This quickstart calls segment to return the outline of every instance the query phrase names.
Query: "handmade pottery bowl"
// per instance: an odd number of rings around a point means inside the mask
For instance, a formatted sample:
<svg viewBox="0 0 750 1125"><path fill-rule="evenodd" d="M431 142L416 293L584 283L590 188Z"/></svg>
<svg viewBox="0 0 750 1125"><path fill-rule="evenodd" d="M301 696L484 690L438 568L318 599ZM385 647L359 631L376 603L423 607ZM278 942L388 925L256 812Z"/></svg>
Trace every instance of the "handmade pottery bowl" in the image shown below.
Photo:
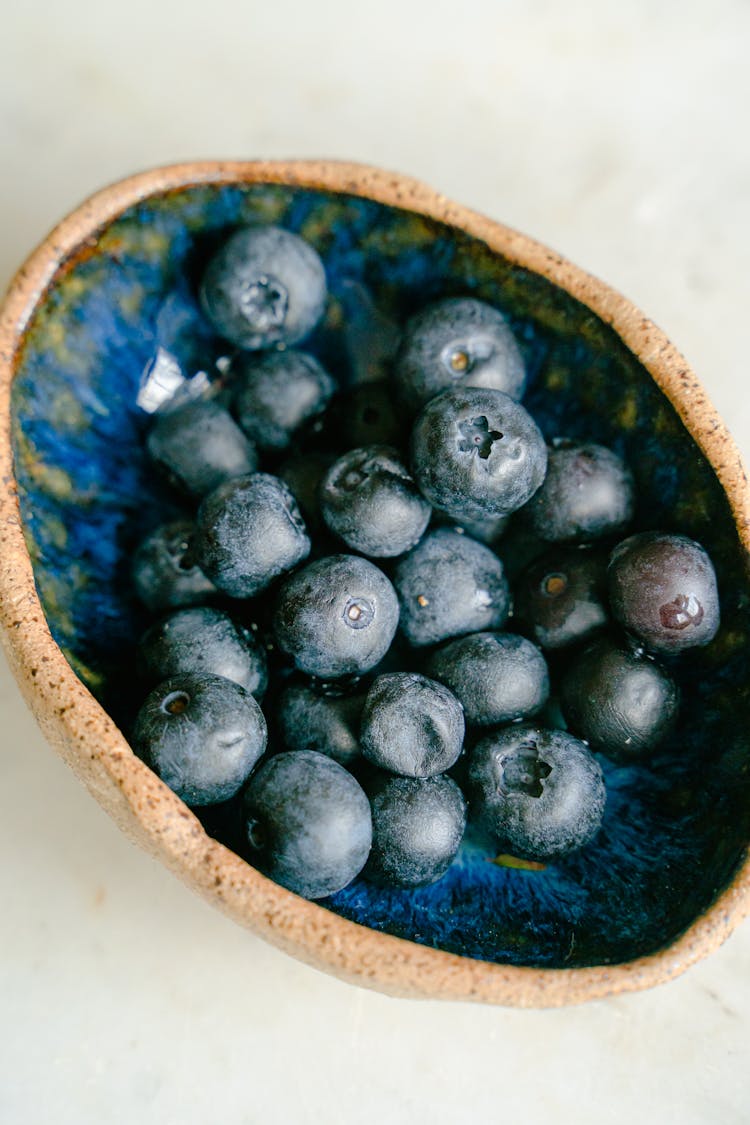
<svg viewBox="0 0 750 1125"><path fill-rule="evenodd" d="M670 979L719 944L750 908L750 862L744 857L750 833L750 636L748 486L736 449L684 360L651 322L617 293L530 239L466 210L410 179L357 166L331 163L202 163L159 169L121 182L97 194L61 223L18 273L5 300L0 327L1 606L6 645L13 670L47 737L124 830L212 903L293 955L349 980L400 995L473 999L523 1006L561 1006ZM505 868L467 844L444 880L416 892L384 891L358 881L323 904L308 903L269 881L206 832L199 819L132 753L124 734L133 718L132 652L145 619L129 588L128 561L137 540L172 510L143 456L141 413L134 402L142 373L165 331L189 339L205 331L188 282L200 260L228 229L253 222L277 222L304 235L323 255L331 292L327 319L310 344L332 368L344 369L336 326L364 316L371 339L378 316L398 322L430 298L472 293L503 308L522 344L531 378L526 403L549 437L560 433L602 441L625 453L641 490L635 527L680 530L706 545L719 572L723 628L712 645L685 655L680 665L685 701L678 729L649 768L606 766L609 797L604 825L593 846L543 870Z"/></svg>

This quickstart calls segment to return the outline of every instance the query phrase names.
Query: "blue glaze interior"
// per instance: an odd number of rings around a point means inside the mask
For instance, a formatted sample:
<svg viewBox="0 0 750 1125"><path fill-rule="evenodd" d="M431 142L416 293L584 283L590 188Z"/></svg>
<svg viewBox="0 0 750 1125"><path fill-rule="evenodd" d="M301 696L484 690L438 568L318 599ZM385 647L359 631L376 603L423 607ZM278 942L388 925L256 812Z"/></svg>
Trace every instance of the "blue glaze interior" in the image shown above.
<svg viewBox="0 0 750 1125"><path fill-rule="evenodd" d="M532 381L525 402L549 438L561 434L603 441L626 455L640 486L636 528L678 530L703 542L716 564L722 597L723 627L712 645L671 662L685 698L678 728L647 768L605 766L609 802L601 834L585 851L540 871L511 869L492 862L492 846L468 837L456 862L438 885L414 892L386 891L359 881L323 904L350 919L428 945L492 961L555 967L614 963L651 952L670 942L715 899L743 857L750 827L748 590L744 558L723 491L670 405L614 333L587 309L546 281L492 254L484 244L424 218L359 199L281 186L214 186L192 187L139 203L104 231L98 242L62 268L29 327L13 392L13 444L24 528L40 595L52 632L74 668L127 733L142 696L134 671L134 645L149 618L133 597L128 574L133 548L148 530L184 509L146 464L141 439L148 420L135 404L142 373L159 345L175 353L188 369L210 365L224 349L202 317L194 298L194 281L215 244L232 228L248 222L277 222L304 235L323 255L332 294L326 320L308 345L344 384L375 349L353 355L346 340L372 340L376 323L366 293L385 317L401 322L418 307L440 295L473 293L498 305L509 317L524 350ZM232 809L207 816L208 829L233 842ZM346 336L338 330L342 322L358 329Z"/></svg>

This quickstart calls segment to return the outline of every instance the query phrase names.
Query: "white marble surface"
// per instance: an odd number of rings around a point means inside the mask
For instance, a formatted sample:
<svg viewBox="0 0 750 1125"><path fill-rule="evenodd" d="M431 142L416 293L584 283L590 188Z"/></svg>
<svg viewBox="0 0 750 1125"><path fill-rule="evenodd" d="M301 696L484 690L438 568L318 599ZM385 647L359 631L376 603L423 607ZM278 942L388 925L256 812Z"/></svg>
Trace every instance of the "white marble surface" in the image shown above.
<svg viewBox="0 0 750 1125"><path fill-rule="evenodd" d="M401 2L216 0L198 6L159 1L43 3L6 6L0 43L1 283L54 222L93 188L142 167L194 156L328 156L363 160L415 174L454 197L535 235L617 286L651 314L690 358L746 453L750 453L750 397L746 392L750 169L748 144L750 8L743 0L610 2L531 0ZM671 985L640 995L549 1013L395 1001L341 984L288 959L212 912L128 843L46 747L4 666L0 676L0 980L0 1121L11 1123L206 1123L288 1125L324 1122L545 1122L745 1125L750 1116L746 1043L750 1032L750 922L718 953Z"/></svg>

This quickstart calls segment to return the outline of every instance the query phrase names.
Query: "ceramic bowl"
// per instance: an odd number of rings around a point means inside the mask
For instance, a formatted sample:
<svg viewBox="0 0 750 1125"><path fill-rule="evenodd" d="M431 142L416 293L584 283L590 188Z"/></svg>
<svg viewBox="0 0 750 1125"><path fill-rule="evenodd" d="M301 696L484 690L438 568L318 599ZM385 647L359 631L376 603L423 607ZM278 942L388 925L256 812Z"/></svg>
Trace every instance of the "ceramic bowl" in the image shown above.
<svg viewBox="0 0 750 1125"><path fill-rule="evenodd" d="M5 300L0 328L1 618L11 666L48 739L127 834L219 908L291 954L351 981L400 995L470 999L525 1006L562 1005L669 980L719 944L749 909L750 864L744 856L750 833L750 623L747 574L748 486L736 449L687 364L656 327L624 298L538 243L454 204L409 178L345 163L200 163L160 169L120 182L92 197L58 226L18 273ZM143 417L134 403L142 372L157 347L206 335L190 282L220 236L240 224L276 221L315 244L326 264L331 293L327 316L310 345L335 372L348 371L343 341L364 336L376 361L378 325L400 321L432 297L472 293L501 307L524 348L531 386L525 401L547 435L581 436L615 446L634 466L640 497L635 527L679 530L704 543L716 563L724 620L715 642L680 659L685 701L678 729L648 768L605 766L609 793L605 823L593 846L543 870L506 868L467 844L443 881L416 892L386 891L358 882L322 904L306 902L269 881L206 832L202 822L131 753L125 734L134 714L133 645L146 620L129 587L128 562L137 539L175 509L143 458Z"/></svg>

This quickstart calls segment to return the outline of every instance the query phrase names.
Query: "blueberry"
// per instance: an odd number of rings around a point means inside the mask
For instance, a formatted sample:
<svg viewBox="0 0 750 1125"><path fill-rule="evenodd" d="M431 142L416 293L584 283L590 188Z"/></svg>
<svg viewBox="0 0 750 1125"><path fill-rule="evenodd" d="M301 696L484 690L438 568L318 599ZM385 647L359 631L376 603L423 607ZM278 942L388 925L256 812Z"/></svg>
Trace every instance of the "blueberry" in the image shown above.
<svg viewBox="0 0 750 1125"><path fill-rule="evenodd" d="M157 416L147 438L147 449L152 459L165 470L171 480L189 494L200 498L226 480L253 472L258 465L254 446L250 443L225 409L213 400L194 402Z"/></svg>
<svg viewBox="0 0 750 1125"><path fill-rule="evenodd" d="M412 645L430 645L455 636L502 627L510 612L510 597L502 563L490 549L455 530L439 529L430 533L407 555L398 563L394 572L394 583L400 602L400 628Z"/></svg>
<svg viewBox="0 0 750 1125"><path fill-rule="evenodd" d="M478 387L499 390L518 401L522 397L526 379L523 359L515 338L502 314L490 305L474 298L449 298L435 302L419 312L407 322L395 367L396 384L403 402L409 409L416 411L437 394L454 387Z"/></svg>
<svg viewBox="0 0 750 1125"><path fill-rule="evenodd" d="M624 628L633 634L654 652L675 653L694 646L706 645L714 638L720 623L719 600L715 572L709 556L701 545L686 536L656 532L644 532L630 537L618 545L612 553L608 570L608 582L611 608L614 616Z"/></svg>
<svg viewBox="0 0 750 1125"><path fill-rule="evenodd" d="M222 677L203 673L184 673L167 679L150 693L136 719L133 736L133 749L180 798L190 805L201 806L225 802L237 793L266 748L267 734L265 719L255 699L240 685Z"/></svg>
<svg viewBox="0 0 750 1125"><path fill-rule="evenodd" d="M551 860L580 849L592 840L602 821L606 799L606 792L602 772L593 755L583 743L566 732L545 730L524 724L509 727L483 738L471 752L468 773L471 812L497 837L500 847L514 855L534 860Z"/></svg>
<svg viewBox="0 0 750 1125"><path fill-rule="evenodd" d="M386 446L371 446L347 452L333 464L321 482L319 495L322 515L329 528L351 548L371 557L393 557L403 554L419 541L430 519L431 509L419 492L411 476L394 449Z"/></svg>
<svg viewBox="0 0 750 1125"><path fill-rule="evenodd" d="M565 673L561 686L561 703L570 729L597 750L618 761L625 762L637 759L656 747L672 728L679 708L679 690L673 678L652 660L639 653L623 649L607 637L591 644Z"/></svg>
<svg viewBox="0 0 750 1125"><path fill-rule="evenodd" d="M402 413L398 411L394 403L392 387L386 379L361 384L340 395L334 400L328 413L327 428L331 441L340 447L346 449L372 445L400 446L407 436L407 429Z"/></svg>
<svg viewBox="0 0 750 1125"><path fill-rule="evenodd" d="M134 554L132 568L134 586L141 601L152 611L163 610L201 603L217 592L215 586L191 558L191 541L196 528L190 521L176 520L158 528L144 539Z"/></svg>
<svg viewBox="0 0 750 1125"><path fill-rule="evenodd" d="M208 607L195 607L179 610L151 626L141 639L138 652L142 672L152 683L182 673L211 673L236 682L257 698L262 698L268 682L266 652L252 632L233 620L227 613Z"/></svg>
<svg viewBox="0 0 750 1125"><path fill-rule="evenodd" d="M287 486L276 477L263 473L257 473L225 483L204 498L197 515L193 551L201 568L222 591L236 598L252 597L264 589L277 577L292 568L310 553L310 540L295 500Z"/></svg>
<svg viewBox="0 0 750 1125"><path fill-rule="evenodd" d="M256 356L247 354L237 357L232 369L238 382L234 403L237 417L245 433L263 450L285 450L293 443L295 431L323 412L335 391L335 382L312 355L301 351L285 350L271 352Z"/></svg>
<svg viewBox="0 0 750 1125"><path fill-rule="evenodd" d="M507 633L483 632L460 638L445 645L432 654L427 663L427 672L448 687L463 705L467 723L477 726L492 726L535 715L544 705L549 693L549 675L545 660L539 649L526 638Z"/></svg>
<svg viewBox="0 0 750 1125"><path fill-rule="evenodd" d="M341 766L330 758L313 751L285 752L270 759L252 777L244 796L245 829L252 862L272 879L305 898L318 899L333 894L347 886L363 868L371 848L372 824L369 802L358 782Z"/></svg>
<svg viewBox="0 0 750 1125"><path fill-rule="evenodd" d="M445 874L459 849L466 823L466 805L461 791L454 781L444 775L422 779L399 777L390 778L379 786L371 801L373 834L372 849L364 874L367 879L377 883L406 888L413 888L433 884Z"/></svg>
<svg viewBox="0 0 750 1125"><path fill-rule="evenodd" d="M412 468L419 487L430 503L458 520L478 520L508 515L525 504L543 482L547 463L547 449L541 433L532 418L522 407L500 391L472 387L445 392L429 402L417 419L412 434Z"/></svg>
<svg viewBox="0 0 750 1125"><path fill-rule="evenodd" d="M528 628L536 642L543 648L556 649L584 640L608 622L606 583L607 556L598 551L558 548L535 561L522 575L515 588L515 617Z"/></svg>
<svg viewBox="0 0 750 1125"><path fill-rule="evenodd" d="M240 348L255 350L281 344L290 346L304 339L322 318L326 299L326 283L324 267L316 251L298 236L274 226L244 228L229 238L208 265L202 283L201 298L205 311L218 333Z"/></svg>
<svg viewBox="0 0 750 1125"><path fill-rule="evenodd" d="M302 684L291 684L284 689L279 700L279 724L283 740L289 751L313 750L329 757L348 768L360 759L359 736L360 721L365 699L365 693L339 694L324 692Z"/></svg>
<svg viewBox="0 0 750 1125"><path fill-rule="evenodd" d="M425 778L444 772L454 764L461 753L465 729L463 710L455 696L441 684L417 673L398 672L377 676L368 693L362 717L361 736L361 751L369 761L385 770L408 777Z"/></svg>
<svg viewBox="0 0 750 1125"><path fill-rule="evenodd" d="M586 543L621 531L633 517L634 489L632 474L620 457L606 447L591 443L578 443L560 439L549 450L547 472L544 482L527 507L526 513L535 534L549 542Z"/></svg>
<svg viewBox="0 0 750 1125"><path fill-rule="evenodd" d="M286 580L279 594L274 620L275 635L281 649L291 656L300 670L325 680L360 674L374 667L385 655L393 639L398 623L398 601L391 583L375 565L362 558L349 555L334 555L317 560Z"/></svg>

